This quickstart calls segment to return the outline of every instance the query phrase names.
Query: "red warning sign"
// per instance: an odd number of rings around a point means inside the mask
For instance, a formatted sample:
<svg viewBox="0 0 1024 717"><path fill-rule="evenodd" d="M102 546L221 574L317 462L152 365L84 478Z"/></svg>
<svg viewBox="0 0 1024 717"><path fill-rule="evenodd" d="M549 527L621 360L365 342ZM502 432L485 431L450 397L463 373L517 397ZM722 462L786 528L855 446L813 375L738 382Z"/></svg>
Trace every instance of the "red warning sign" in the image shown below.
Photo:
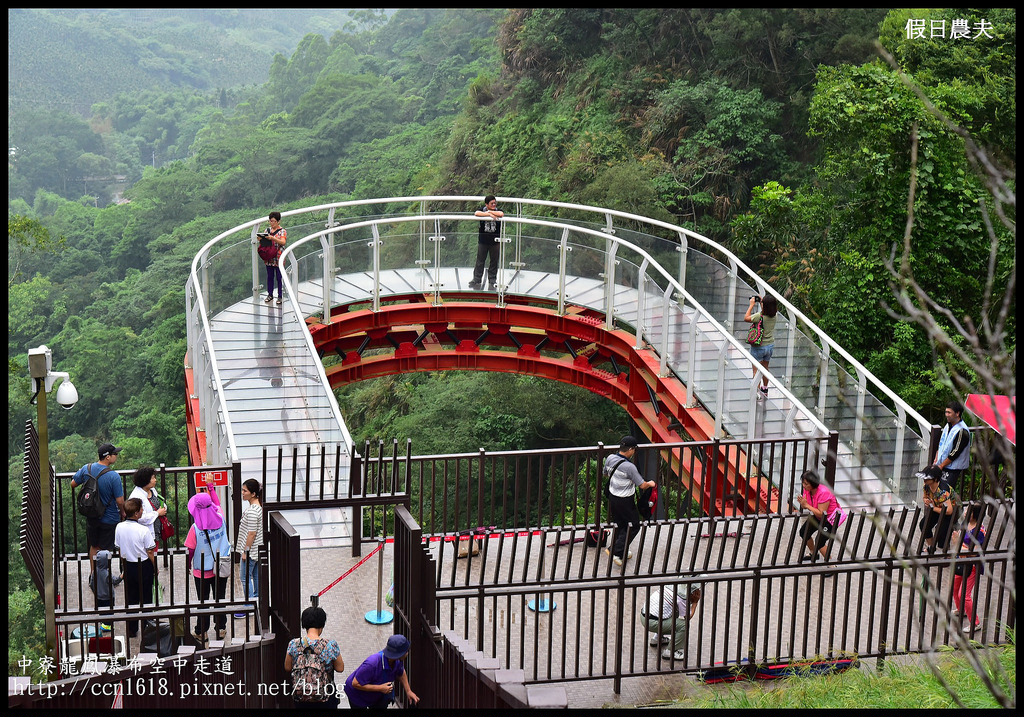
<svg viewBox="0 0 1024 717"><path fill-rule="evenodd" d="M228 486L228 470L217 470L215 471L198 471L194 474L195 480L195 486L198 488L207 486L207 477L211 478L214 486Z"/></svg>

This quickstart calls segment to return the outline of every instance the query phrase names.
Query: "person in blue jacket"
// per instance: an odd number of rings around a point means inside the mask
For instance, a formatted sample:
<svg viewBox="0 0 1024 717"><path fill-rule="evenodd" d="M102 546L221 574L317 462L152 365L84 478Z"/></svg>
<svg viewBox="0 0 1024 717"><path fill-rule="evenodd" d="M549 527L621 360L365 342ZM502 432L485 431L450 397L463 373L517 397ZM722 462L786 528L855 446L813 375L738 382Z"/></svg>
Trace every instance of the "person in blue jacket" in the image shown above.
<svg viewBox="0 0 1024 717"><path fill-rule="evenodd" d="M971 435L969 428L962 418L964 407L957 401L953 400L947 403L945 410L945 416L947 424L942 431L937 452L932 463L944 472L944 478L953 488L960 489L961 478L968 465L970 455Z"/></svg>

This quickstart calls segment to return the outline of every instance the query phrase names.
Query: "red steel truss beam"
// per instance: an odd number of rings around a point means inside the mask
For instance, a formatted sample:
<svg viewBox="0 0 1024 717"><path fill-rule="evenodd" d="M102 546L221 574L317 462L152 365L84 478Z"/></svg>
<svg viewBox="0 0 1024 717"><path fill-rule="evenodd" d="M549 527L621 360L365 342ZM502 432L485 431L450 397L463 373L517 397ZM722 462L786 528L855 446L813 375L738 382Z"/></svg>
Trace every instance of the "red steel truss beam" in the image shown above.
<svg viewBox="0 0 1024 717"><path fill-rule="evenodd" d="M686 387L674 377L659 377L660 359L652 350L634 348L635 337L625 331L604 329L602 316L588 309L572 307L560 317L548 302L514 303L504 307L466 301L450 301L435 307L416 295L412 303L386 304L377 312L352 306L335 308L330 325L307 319L312 338L321 356L337 352L344 360L324 370L332 387L381 376L418 371L457 370L483 370L533 375L579 386L621 404L654 444L686 441L671 425L676 421L692 439L702 441L714 438L714 419L702 406L686 407ZM761 486L756 477L744 477L745 455L736 450L720 450L714 462L717 482L705 475L711 468L692 455L693 474L689 476L693 494L702 495L703 510L723 514L761 512L777 498ZM690 450L672 449L672 470L682 478L691 464ZM594 366L590 359L596 351L598 364L611 363L630 370L616 374ZM362 351L384 348L387 352L363 357ZM716 482L716 497L710 494Z"/></svg>

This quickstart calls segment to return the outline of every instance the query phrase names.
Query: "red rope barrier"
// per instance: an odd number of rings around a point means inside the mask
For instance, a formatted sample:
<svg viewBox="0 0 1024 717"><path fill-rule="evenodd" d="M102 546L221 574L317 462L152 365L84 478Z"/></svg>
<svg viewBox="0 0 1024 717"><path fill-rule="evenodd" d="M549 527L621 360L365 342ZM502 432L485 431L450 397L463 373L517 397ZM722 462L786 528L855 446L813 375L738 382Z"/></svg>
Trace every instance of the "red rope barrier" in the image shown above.
<svg viewBox="0 0 1024 717"><path fill-rule="evenodd" d="M542 535L543 531L538 530L534 531L503 531L462 535L446 536L435 536L428 538L428 542L435 542L439 541L448 542L465 541L482 538L508 537L538 535ZM321 597L368 560L379 551L383 549L383 542L373 550L316 595L317 598ZM393 543L395 538L387 538L385 543Z"/></svg>

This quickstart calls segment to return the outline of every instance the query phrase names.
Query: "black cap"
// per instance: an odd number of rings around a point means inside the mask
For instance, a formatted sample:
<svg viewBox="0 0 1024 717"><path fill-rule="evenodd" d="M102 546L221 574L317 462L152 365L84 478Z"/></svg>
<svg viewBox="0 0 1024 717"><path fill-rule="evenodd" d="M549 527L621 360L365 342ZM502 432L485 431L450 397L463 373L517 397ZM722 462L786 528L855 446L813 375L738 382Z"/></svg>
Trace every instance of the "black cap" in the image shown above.
<svg viewBox="0 0 1024 717"><path fill-rule="evenodd" d="M118 455L122 449L114 446L113 444L105 443L98 448L98 458L101 460L111 454Z"/></svg>
<svg viewBox="0 0 1024 717"><path fill-rule="evenodd" d="M630 435L625 435L620 440L620 450L626 450L630 448L636 448L638 445L638 441L634 436Z"/></svg>
<svg viewBox="0 0 1024 717"><path fill-rule="evenodd" d="M939 480L942 475L942 469L934 465L923 469L915 474L916 478L922 481L933 480Z"/></svg>

